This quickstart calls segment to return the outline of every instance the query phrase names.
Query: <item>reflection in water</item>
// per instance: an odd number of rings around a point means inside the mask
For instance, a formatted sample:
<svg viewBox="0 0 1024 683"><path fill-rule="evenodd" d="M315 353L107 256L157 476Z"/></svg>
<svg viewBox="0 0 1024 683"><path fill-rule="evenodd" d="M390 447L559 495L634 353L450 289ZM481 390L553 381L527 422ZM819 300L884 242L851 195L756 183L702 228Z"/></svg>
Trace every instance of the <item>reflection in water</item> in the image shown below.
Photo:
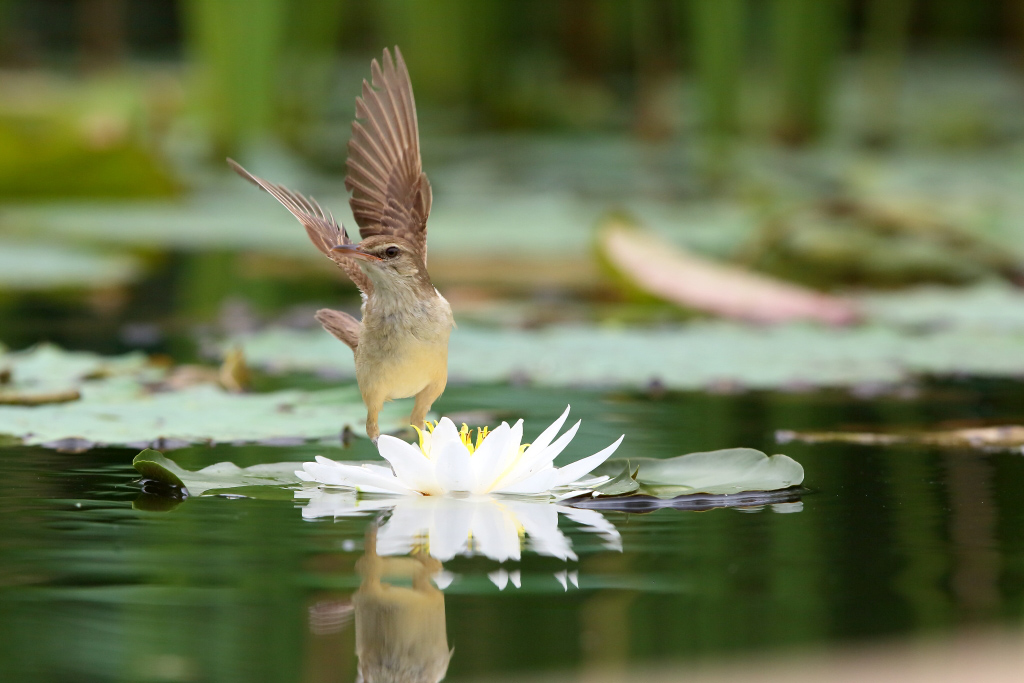
<svg viewBox="0 0 1024 683"><path fill-rule="evenodd" d="M447 645L444 595L431 581L431 577L442 570L441 562L422 552L410 557L397 558L379 556L377 550L377 526L369 525L364 554L356 565L362 582L351 600L354 607L359 680L368 683L414 682L435 683L445 677L452 652ZM393 585L388 580L411 580L411 586Z"/></svg>
<svg viewBox="0 0 1024 683"><path fill-rule="evenodd" d="M528 550L564 560L577 560L569 539L558 527L559 516L563 515L582 526L583 530L599 534L607 548L622 552L621 537L615 527L600 512L559 505L549 500L502 497L477 497L461 499L429 496L378 498L360 498L353 492L316 489L296 491L295 498L308 500L302 511L304 519L347 517L390 511L390 516L381 528L377 546L381 555L404 555L422 548L439 561L446 561L458 555L482 555L501 562L520 559L524 542Z"/></svg>
<svg viewBox="0 0 1024 683"><path fill-rule="evenodd" d="M431 581L443 570L440 561L420 551L411 557L385 557L377 553L378 527L372 523L367 529L364 553L355 566L362 580L359 587L349 600L322 600L311 607L309 613L309 631L316 636L332 635L344 629L355 618L355 652L358 659L358 683L435 683L445 677L452 652L447 641L444 595ZM340 653L335 652L329 659L335 659Z"/></svg>

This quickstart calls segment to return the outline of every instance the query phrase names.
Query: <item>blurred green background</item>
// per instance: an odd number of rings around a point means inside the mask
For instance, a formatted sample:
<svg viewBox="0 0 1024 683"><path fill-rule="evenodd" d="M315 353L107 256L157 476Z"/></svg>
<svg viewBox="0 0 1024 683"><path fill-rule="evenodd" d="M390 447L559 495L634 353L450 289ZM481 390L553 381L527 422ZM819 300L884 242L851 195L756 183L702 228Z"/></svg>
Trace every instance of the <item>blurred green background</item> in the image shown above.
<svg viewBox="0 0 1024 683"><path fill-rule="evenodd" d="M585 600L499 602L478 565L460 569L479 580L449 602L453 678L594 662L592 667L940 632L1019 623L1024 607L1024 554L1017 492L1024 476L1018 451L777 443L775 430L918 432L1020 422L1024 353L1024 0L0 0L0 394L83 390L82 401L47 406L49 437L15 423L21 406L0 406L0 551L8 552L2 658L61 680L206 680L179 663L227 662L216 680L298 679L308 592L353 588L352 554L331 565L342 538L359 541L363 523L308 525L285 503L198 499L167 515L130 508L141 492L128 462L141 446L188 446L181 435L151 434L143 444L105 433L141 395L188 404L195 384L218 382L217 371L180 364L217 362L237 343L253 369L249 393L317 396L351 378L351 355L312 320L318 306L358 310L357 290L310 245L289 213L227 169L229 154L259 175L314 196L353 229L342 179L355 97L384 46L402 46L419 104L424 166L435 190L430 230L430 275L456 311L449 389L436 409L482 425L520 417L545 425L571 400L594 450L624 432L632 453L659 456L744 445L788 452L807 466L807 508L799 514L690 513L621 514L626 554L584 557ZM684 253L664 269L667 282L720 291L752 273L839 298L858 312L851 326L786 322L773 328L717 319L730 314L644 285L651 254ZM197 445L173 455L192 468L227 458L246 464L288 459L371 457L369 442L338 440L342 408L363 415L354 392L316 435L295 428L270 445ZM617 262L609 242L609 221L629 226L651 250ZM717 280L697 280L689 258L731 268ZM146 368L120 377L105 354L139 350L148 354L115 361ZM90 442L67 415L96 403ZM16 353L44 341L104 355L73 357L47 347ZM249 417L225 390L217 399L240 423ZM98 385L126 390L121 403L88 393ZM492 626L509 613L519 641ZM332 649L352 674L351 643ZM277 418L303 417L292 395ZM766 281L740 290L757 303ZM517 647L540 632L544 648ZM160 659L201 649L195 660Z"/></svg>
<svg viewBox="0 0 1024 683"><path fill-rule="evenodd" d="M223 157L234 155L259 174L316 196L342 219L348 219L342 176L355 95L381 47L399 44L408 60L419 105L426 171L435 186L431 270L459 312L501 322L524 322L521 314L495 313L487 302L541 299L549 306L540 324L577 315L553 303L593 304L583 318L630 322L686 318L687 304L637 290L630 271L610 280L592 251L607 249L593 227L611 210L700 255L828 291L1019 281L1024 225L1019 187L1024 119L1024 1L1008 0L530 0L511 2L462 0L2 0L0 9L0 272L0 313L6 311L4 342L19 347L45 337L107 351L112 345L89 339L83 323L114 315L117 325L157 313L209 320L238 294L263 311L355 293L335 281L285 215L225 170ZM73 302L60 316L32 312Z"/></svg>
<svg viewBox="0 0 1024 683"><path fill-rule="evenodd" d="M814 144L829 135L850 135L865 145L884 146L906 142L905 106L930 69L983 64L1012 78L1019 64L1024 33L1024 11L1019 0L578 0L503 2L392 0L373 2L361 0L5 0L0 10L1 54L7 77L47 74L93 84L116 73L135 84L136 106L132 120L156 145L181 116L201 118L204 140L219 152L232 151L264 135L282 139L303 156L334 164L310 135L348 113L364 63L385 45L401 44L410 64L420 102L430 105L438 128L462 130L547 130L630 133L645 139L768 139L791 145ZM992 143L997 121L980 117L963 123L961 143ZM28 88L17 103L5 97L5 109L39 103L44 93ZM858 100L848 112L843 98ZM970 103L946 102L952 109Z"/></svg>

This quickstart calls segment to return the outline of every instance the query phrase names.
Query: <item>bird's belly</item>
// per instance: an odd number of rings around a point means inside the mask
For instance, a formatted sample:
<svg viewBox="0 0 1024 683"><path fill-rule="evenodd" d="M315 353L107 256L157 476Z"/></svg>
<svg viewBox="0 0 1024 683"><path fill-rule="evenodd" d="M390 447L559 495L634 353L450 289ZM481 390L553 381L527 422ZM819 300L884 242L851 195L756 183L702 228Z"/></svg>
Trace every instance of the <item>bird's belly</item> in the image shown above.
<svg viewBox="0 0 1024 683"><path fill-rule="evenodd" d="M356 363L357 380L364 394L378 395L386 400L413 396L423 390L426 386L447 377L447 344L426 343L410 339L407 343L382 348L359 344L361 352Z"/></svg>

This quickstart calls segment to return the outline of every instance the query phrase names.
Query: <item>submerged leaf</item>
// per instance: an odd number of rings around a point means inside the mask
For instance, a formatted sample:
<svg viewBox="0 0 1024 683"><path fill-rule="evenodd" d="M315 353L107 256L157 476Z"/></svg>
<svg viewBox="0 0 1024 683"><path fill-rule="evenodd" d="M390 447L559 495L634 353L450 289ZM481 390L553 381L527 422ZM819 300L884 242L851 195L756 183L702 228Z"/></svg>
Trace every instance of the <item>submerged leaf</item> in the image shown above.
<svg viewBox="0 0 1024 683"><path fill-rule="evenodd" d="M867 445L919 444L944 447L963 448L1004 449L1018 450L1024 444L1024 426L1016 425L1002 425L985 427L910 433L829 432L800 432L781 430L776 433L776 439L781 443L796 441L807 443L849 443Z"/></svg>

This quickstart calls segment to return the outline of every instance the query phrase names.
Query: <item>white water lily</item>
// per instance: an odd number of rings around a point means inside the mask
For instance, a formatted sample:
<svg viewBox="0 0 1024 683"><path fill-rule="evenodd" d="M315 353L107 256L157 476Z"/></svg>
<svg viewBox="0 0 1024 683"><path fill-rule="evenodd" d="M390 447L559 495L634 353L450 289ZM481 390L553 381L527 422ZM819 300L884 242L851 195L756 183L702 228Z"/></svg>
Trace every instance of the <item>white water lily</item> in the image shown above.
<svg viewBox="0 0 1024 683"><path fill-rule="evenodd" d="M492 494L551 495L596 485L599 481L579 481L613 454L625 436L600 452L559 468L553 467L553 462L577 433L580 421L556 439L569 414L568 406L564 413L538 436L532 444L522 445L523 425L522 419L510 426L505 422L492 431L480 427L474 440L466 424L460 431L446 416L421 434L418 446L383 434L376 443L380 454L391 466L371 465L356 466L334 461L318 456L316 462L306 463L295 475L306 481L354 489L361 492L406 495L445 496L484 496Z"/></svg>
<svg viewBox="0 0 1024 683"><path fill-rule="evenodd" d="M377 552L381 555L403 555L422 549L443 562L459 555L483 555L499 562L520 560L523 549L564 560L577 560L571 541L558 527L559 516L563 515L579 525L581 530L597 534L609 550L622 551L621 538L615 526L597 511L559 505L547 499L482 497L461 499L448 497L361 498L350 492L325 489L307 489L295 492L296 499L309 499L302 511L303 519L354 517L391 510L390 516L377 532Z"/></svg>

